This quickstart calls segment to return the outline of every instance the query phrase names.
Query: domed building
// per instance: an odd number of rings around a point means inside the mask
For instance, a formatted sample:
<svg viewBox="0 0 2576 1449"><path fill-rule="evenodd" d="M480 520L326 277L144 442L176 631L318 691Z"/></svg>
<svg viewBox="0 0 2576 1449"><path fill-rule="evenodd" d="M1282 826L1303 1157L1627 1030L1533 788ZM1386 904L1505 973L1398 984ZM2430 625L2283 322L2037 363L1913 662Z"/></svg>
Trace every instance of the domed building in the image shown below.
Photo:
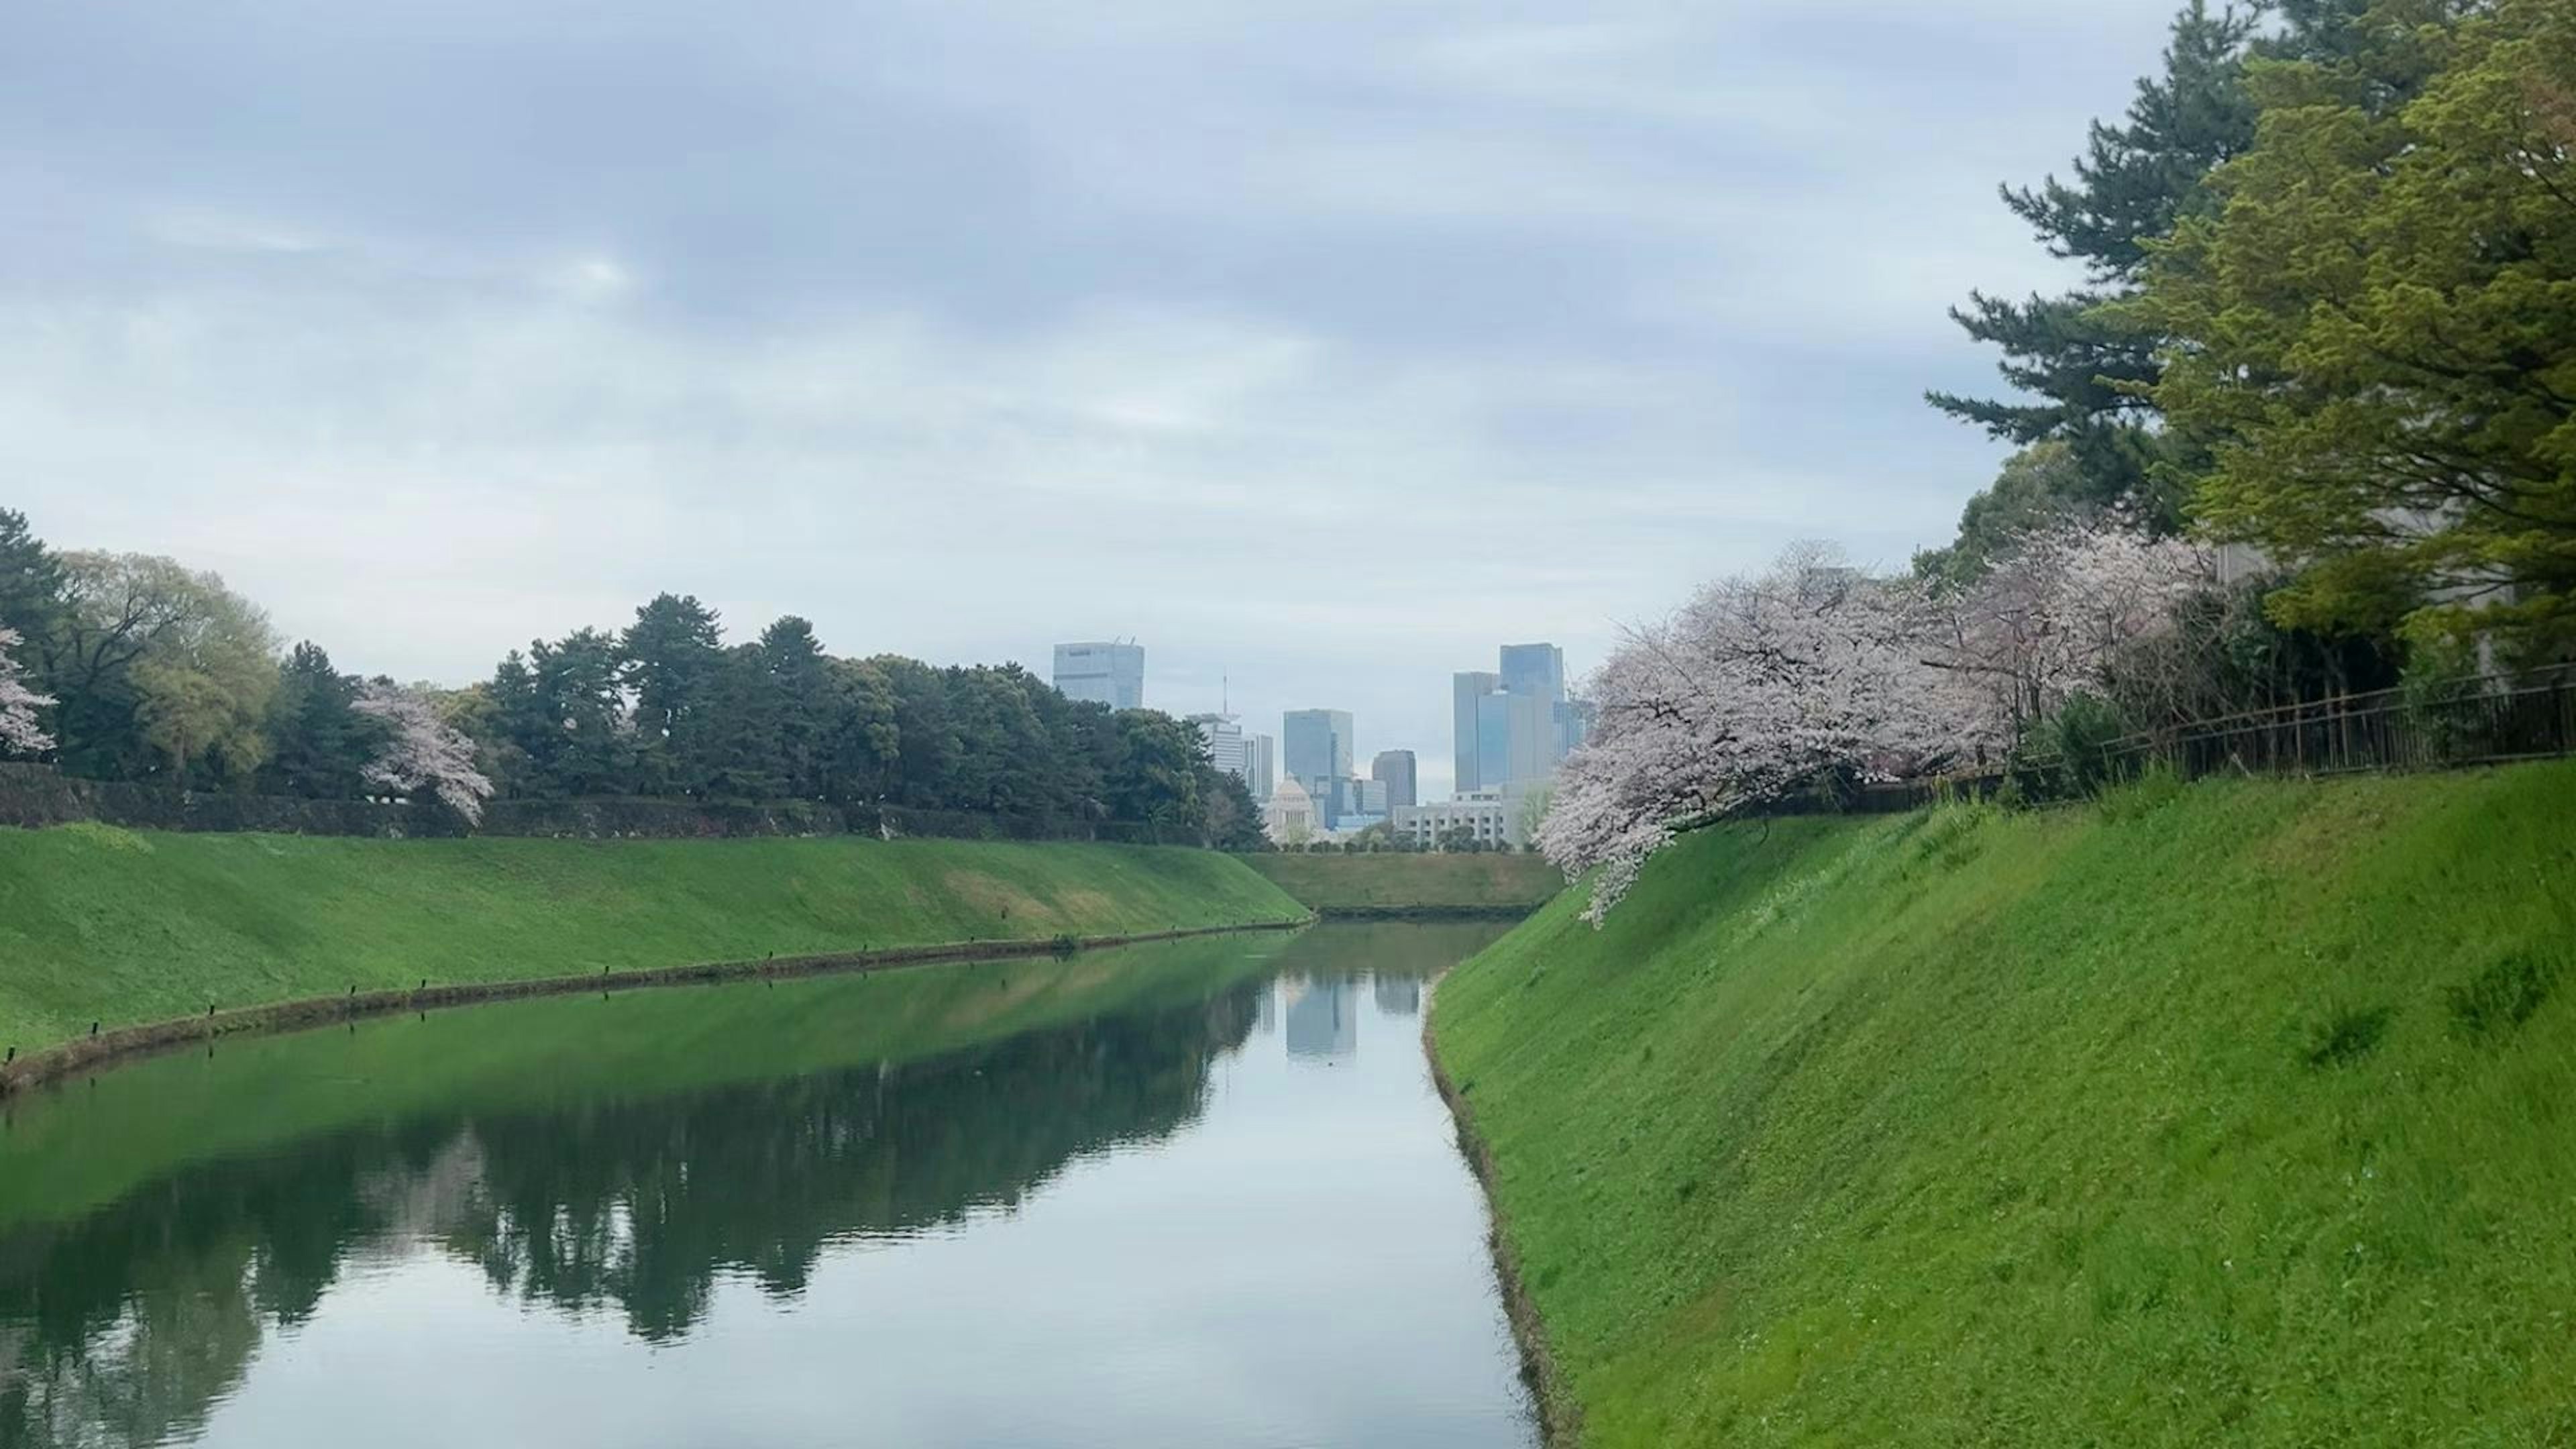
<svg viewBox="0 0 2576 1449"><path fill-rule="evenodd" d="M1293 775L1280 779L1264 809L1263 824L1265 832L1274 845L1291 848L1300 847L1322 834L1323 825L1312 796Z"/></svg>

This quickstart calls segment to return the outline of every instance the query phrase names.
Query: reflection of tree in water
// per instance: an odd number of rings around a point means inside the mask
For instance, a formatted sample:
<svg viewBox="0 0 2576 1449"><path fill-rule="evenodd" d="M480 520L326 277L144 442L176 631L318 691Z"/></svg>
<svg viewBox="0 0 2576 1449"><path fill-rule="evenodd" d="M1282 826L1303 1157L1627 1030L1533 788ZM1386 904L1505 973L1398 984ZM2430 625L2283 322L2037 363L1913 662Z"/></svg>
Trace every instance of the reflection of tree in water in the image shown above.
<svg viewBox="0 0 2576 1449"><path fill-rule="evenodd" d="M545 1113L462 1116L302 1144L290 1155L206 1166L140 1192L78 1224L0 1238L0 1448L152 1443L199 1428L210 1406L239 1384L265 1329L309 1318L350 1255L423 1236L478 1264L502 1292L576 1311L615 1306L640 1337L674 1339L699 1321L719 1273L746 1271L777 1296L800 1292L827 1243L846 1236L919 1231L992 1203L1014 1204L1080 1154L1172 1133L1200 1111L1210 1063L1248 1035L1258 987L1248 983L1206 1003L1049 1029L929 1061L720 1088L675 1097L596 1101Z"/></svg>
<svg viewBox="0 0 2576 1449"><path fill-rule="evenodd" d="M1016 1201L1076 1155L1122 1142L1168 1134L1199 1111L1210 1061L1242 1042L1254 1010L1248 987L1188 1012L1108 1019L917 1064L726 1088L678 1102L607 1104L576 1115L478 1120L483 1192L445 1240L482 1265L499 1288L568 1308L618 1304L636 1334L659 1340L687 1331L701 1313L717 1269L742 1269L780 1296L800 1292L827 1241L851 1234L900 1232L936 1225L980 1204Z"/></svg>

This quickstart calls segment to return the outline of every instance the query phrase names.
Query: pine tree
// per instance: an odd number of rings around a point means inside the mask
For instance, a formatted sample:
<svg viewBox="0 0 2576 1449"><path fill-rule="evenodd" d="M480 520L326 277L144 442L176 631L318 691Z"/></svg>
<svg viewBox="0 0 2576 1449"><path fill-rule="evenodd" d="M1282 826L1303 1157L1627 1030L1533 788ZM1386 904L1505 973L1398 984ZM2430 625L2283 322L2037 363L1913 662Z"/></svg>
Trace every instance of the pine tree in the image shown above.
<svg viewBox="0 0 2576 1449"><path fill-rule="evenodd" d="M2181 217L2208 212L2214 204L2205 182L2213 169L2253 145L2255 111L2241 80L2257 17L2231 5L2213 13L2205 0L2195 0L2175 20L2162 74L2142 81L2122 123L2095 122L2069 182L2050 177L2037 188L2002 187L2004 203L2028 223L2052 255L2084 264L2087 285L2066 294L2015 301L1979 293L1951 315L1974 338L2002 349L2001 375L2027 400L1978 399L1938 391L1927 395L1933 405L2021 447L2052 439L2065 445L2075 466L2061 475L2072 506L2132 502L2147 522L2166 530L2180 525L2182 499L2155 487L2154 469L2165 449L2146 392L2160 377L2155 332L2104 313L2101 305L2134 295L2152 243L2170 234Z"/></svg>

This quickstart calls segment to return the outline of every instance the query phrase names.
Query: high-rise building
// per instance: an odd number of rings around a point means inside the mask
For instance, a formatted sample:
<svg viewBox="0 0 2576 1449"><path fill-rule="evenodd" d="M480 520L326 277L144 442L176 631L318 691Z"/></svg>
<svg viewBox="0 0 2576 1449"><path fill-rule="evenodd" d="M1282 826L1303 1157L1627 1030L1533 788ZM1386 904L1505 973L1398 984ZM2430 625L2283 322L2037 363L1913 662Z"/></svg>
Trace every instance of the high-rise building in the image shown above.
<svg viewBox="0 0 2576 1449"><path fill-rule="evenodd" d="M1211 763L1218 771L1235 775L1244 781L1248 791L1252 787L1247 736L1243 732L1235 716L1223 714L1201 714L1189 716L1187 722L1195 726L1208 746Z"/></svg>
<svg viewBox="0 0 2576 1449"><path fill-rule="evenodd" d="M1300 781L1313 798L1327 828L1331 828L1341 815L1346 793L1342 782L1351 777L1353 760L1353 721L1349 711L1322 709L1287 711L1283 717L1282 749L1284 773Z"/></svg>
<svg viewBox="0 0 2576 1449"><path fill-rule="evenodd" d="M1245 737L1246 781L1256 802L1267 803L1277 786L1277 738L1266 734L1250 734Z"/></svg>
<svg viewBox="0 0 2576 1449"><path fill-rule="evenodd" d="M1547 779L1561 755L1555 748L1559 736L1552 701L1539 696L1497 692L1478 700L1479 789L1508 789Z"/></svg>
<svg viewBox="0 0 2576 1449"><path fill-rule="evenodd" d="M1387 750L1379 753L1373 761L1371 775L1373 779L1386 785L1388 809L1418 804L1418 772L1416 754L1410 750Z"/></svg>
<svg viewBox="0 0 2576 1449"><path fill-rule="evenodd" d="M1457 760L1456 793L1461 796L1473 791L1527 792L1552 778L1558 765L1588 732L1588 712L1565 698L1563 654L1556 645L1539 643L1502 646L1499 672L1461 672L1452 679Z"/></svg>
<svg viewBox="0 0 2576 1449"><path fill-rule="evenodd" d="M1138 644L1118 642L1061 643L1054 647L1052 680L1056 689L1068 698L1103 703L1118 711L1143 707L1144 650Z"/></svg>
<svg viewBox="0 0 2576 1449"><path fill-rule="evenodd" d="M1500 688L1507 693L1544 698L1552 704L1565 698L1565 685L1562 651L1551 643L1503 645L1500 650Z"/></svg>
<svg viewBox="0 0 2576 1449"><path fill-rule="evenodd" d="M1455 758L1454 791L1461 794L1480 788L1483 782L1479 756L1479 700L1501 688L1501 675L1492 672L1470 671L1453 675L1453 715Z"/></svg>
<svg viewBox="0 0 2576 1449"><path fill-rule="evenodd" d="M1312 784L1315 779L1338 779L1350 776L1353 760L1352 717L1349 711L1322 709L1288 711L1283 717L1283 762L1286 773Z"/></svg>

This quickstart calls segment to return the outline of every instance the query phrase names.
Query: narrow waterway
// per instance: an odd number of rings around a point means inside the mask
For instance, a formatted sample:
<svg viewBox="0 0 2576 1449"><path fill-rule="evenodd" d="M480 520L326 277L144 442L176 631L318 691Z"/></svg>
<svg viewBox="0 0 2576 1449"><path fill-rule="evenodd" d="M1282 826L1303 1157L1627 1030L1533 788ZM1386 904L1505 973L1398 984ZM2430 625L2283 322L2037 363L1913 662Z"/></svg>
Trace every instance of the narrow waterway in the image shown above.
<svg viewBox="0 0 2576 1449"><path fill-rule="evenodd" d="M1533 1440L1485 1250L1483 1210L1421 1056L1419 1016L1426 979L1494 935L1484 924L1389 924L1214 938L1079 956L532 1002L377 1020L155 1059L0 1104L0 1446L805 1446L1519 1446Z"/></svg>

